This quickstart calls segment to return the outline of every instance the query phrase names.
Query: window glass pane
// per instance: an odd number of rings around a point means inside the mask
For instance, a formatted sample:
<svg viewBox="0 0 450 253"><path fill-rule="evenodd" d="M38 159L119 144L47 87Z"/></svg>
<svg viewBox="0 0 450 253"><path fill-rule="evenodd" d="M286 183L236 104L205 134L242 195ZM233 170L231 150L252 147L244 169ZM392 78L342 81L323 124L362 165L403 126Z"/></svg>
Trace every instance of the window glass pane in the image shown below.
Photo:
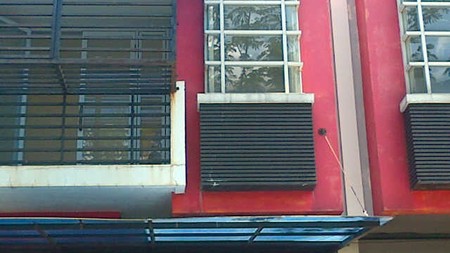
<svg viewBox="0 0 450 253"><path fill-rule="evenodd" d="M139 160L144 163L159 164L168 162L170 158L170 152L169 148L170 137L169 128L167 128L170 124L170 117L164 115L169 113L169 108L160 105L169 102L168 96L156 96L146 95L141 97L142 106L139 108L140 112L143 116L136 123L140 126L140 130L137 136L139 136L139 145L134 145L140 149Z"/></svg>
<svg viewBox="0 0 450 253"><path fill-rule="evenodd" d="M291 93L300 92L300 84L301 86L300 79L300 68L298 67L289 67L289 88Z"/></svg>
<svg viewBox="0 0 450 253"><path fill-rule="evenodd" d="M286 29L289 31L296 31L299 29L298 24L298 10L297 6L288 5L287 7L286 5Z"/></svg>
<svg viewBox="0 0 450 253"><path fill-rule="evenodd" d="M418 62L422 62L424 61L421 43L421 37L419 36L412 36L407 40L406 45L406 47L408 59L409 61Z"/></svg>
<svg viewBox="0 0 450 253"><path fill-rule="evenodd" d="M31 55L34 57L40 57L38 58L45 57L49 57L50 53L51 43L51 39L49 38L41 38L44 37L49 37L51 36L51 32L49 29L48 31L34 32L32 34L33 36L37 36L42 37L38 39L34 39L30 40L30 51L25 53Z"/></svg>
<svg viewBox="0 0 450 253"><path fill-rule="evenodd" d="M81 160L89 161L94 160L105 160L110 161L119 160L129 160L129 154L130 142L129 138L131 134L130 129L130 107L124 103L130 102L130 96L110 95L85 95L85 101L93 105L87 105L83 107L82 122L82 137L81 145L83 150L81 156ZM121 102L124 104L113 105L114 102Z"/></svg>
<svg viewBox="0 0 450 253"><path fill-rule="evenodd" d="M26 125L23 137L25 138L24 143L24 164L31 163L55 161L64 162L75 160L76 136L78 117L77 118L78 108L75 104L78 100L78 96L69 95L65 97L66 107L63 106L64 96L60 95L26 95L27 106L22 107L26 110L27 118L23 121ZM41 156L42 152L34 152L41 150L44 145L47 152L45 157Z"/></svg>
<svg viewBox="0 0 450 253"><path fill-rule="evenodd" d="M243 6L235 5L225 5L224 7L225 29L230 30L281 30L281 10L280 5L269 5L257 6L241 5Z"/></svg>
<svg viewBox="0 0 450 253"><path fill-rule="evenodd" d="M410 86L410 93L427 93L426 83L425 79L424 68L422 67L412 67L409 72Z"/></svg>
<svg viewBox="0 0 450 253"><path fill-rule="evenodd" d="M206 42L207 46L206 55L206 59L209 61L220 61L220 36L218 35L206 35Z"/></svg>
<svg viewBox="0 0 450 253"><path fill-rule="evenodd" d="M82 40L80 39L61 39L61 46L60 53L61 57L66 58L74 58L78 59L81 58ZM74 35L72 36L76 36L78 35Z"/></svg>
<svg viewBox="0 0 450 253"><path fill-rule="evenodd" d="M140 40L131 41L131 44L135 43L139 51L132 53L130 57L137 59L146 59L163 60L167 60L171 58L170 54L170 50L167 50L169 41L165 40L161 40L160 38L166 36L162 34L157 34L156 31L153 35L149 33L140 34Z"/></svg>
<svg viewBox="0 0 450 253"><path fill-rule="evenodd" d="M424 22L425 30L430 31L450 31L450 7L423 7L423 18Z"/></svg>
<svg viewBox="0 0 450 253"><path fill-rule="evenodd" d="M404 29L407 31L419 31L420 29L418 14L417 7L406 7L404 13L403 11Z"/></svg>
<svg viewBox="0 0 450 253"><path fill-rule="evenodd" d="M241 61L280 61L283 59L282 46L282 39L281 35L258 36L226 35L225 40L226 60Z"/></svg>
<svg viewBox="0 0 450 253"><path fill-rule="evenodd" d="M220 28L220 20L219 5L217 4L213 5L206 5L205 10L205 29L208 30L219 30Z"/></svg>
<svg viewBox="0 0 450 253"><path fill-rule="evenodd" d="M430 67L430 72L432 91L434 93L450 93L450 67Z"/></svg>
<svg viewBox="0 0 450 253"><path fill-rule="evenodd" d="M7 47L14 47L23 49L21 50L0 50L0 55L2 55L2 57L8 57L6 56L16 57L19 55L25 55L26 41L25 37L28 35L25 32L20 30L16 28L1 28L1 33L3 37L3 38L0 39L0 47L6 48ZM0 19L0 25L4 24Z"/></svg>
<svg viewBox="0 0 450 253"><path fill-rule="evenodd" d="M297 36L288 36L288 61L293 62L298 62L300 61L299 44L299 37Z"/></svg>
<svg viewBox="0 0 450 253"><path fill-rule="evenodd" d="M219 66L214 66L210 65L212 66L206 66L206 74L207 88L207 92L221 92L221 70L220 72L221 67Z"/></svg>
<svg viewBox="0 0 450 253"><path fill-rule="evenodd" d="M27 114L26 123L25 135L27 138L24 142L24 164L29 163L36 162L55 161L62 160L60 152L59 152L62 147L62 142L50 140L56 138L61 137L62 122L62 106L55 105L63 102L63 96L27 95L27 104L36 104L33 106L26 106L26 116ZM53 152L42 153L36 152L42 149L42 146L46 146L46 150ZM58 129L43 128L48 125L59 126ZM37 141L32 139L41 137L45 138L45 141ZM51 105L45 106L38 105L44 103L55 104L54 106ZM43 157L42 154L46 154Z"/></svg>
<svg viewBox="0 0 450 253"><path fill-rule="evenodd" d="M235 93L240 93L238 92L246 93L257 92L255 93L264 92L283 92L284 88L283 67L248 67L226 66L226 92Z"/></svg>
<svg viewBox="0 0 450 253"><path fill-rule="evenodd" d="M436 62L450 61L450 37L441 37L427 36L426 40L427 44L427 48L428 60L431 62Z"/></svg>
<svg viewBox="0 0 450 253"><path fill-rule="evenodd" d="M113 59L122 58L129 59L132 54L131 49L132 43L131 45L131 40L103 39L89 39L88 44L88 58L115 58Z"/></svg>
<svg viewBox="0 0 450 253"><path fill-rule="evenodd" d="M0 96L0 115L2 115L0 122L0 164L5 164L11 161L16 159L15 156L16 153L10 150L17 148L17 141L13 139L16 138L19 132L17 128L19 124L19 119L18 115L20 111L20 106L13 105L20 101L21 96L13 95L6 95L4 96Z"/></svg>

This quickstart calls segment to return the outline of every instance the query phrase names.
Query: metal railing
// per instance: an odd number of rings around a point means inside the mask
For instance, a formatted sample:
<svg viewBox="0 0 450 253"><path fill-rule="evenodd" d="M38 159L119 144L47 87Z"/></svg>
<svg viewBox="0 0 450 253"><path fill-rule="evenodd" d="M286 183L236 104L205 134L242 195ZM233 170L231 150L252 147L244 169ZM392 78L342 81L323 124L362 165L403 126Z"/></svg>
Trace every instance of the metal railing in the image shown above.
<svg viewBox="0 0 450 253"><path fill-rule="evenodd" d="M0 164L13 165L64 164L170 164L170 95L174 82L174 66L175 4L173 0L159 1L86 1L60 0L8 1L0 0Z"/></svg>

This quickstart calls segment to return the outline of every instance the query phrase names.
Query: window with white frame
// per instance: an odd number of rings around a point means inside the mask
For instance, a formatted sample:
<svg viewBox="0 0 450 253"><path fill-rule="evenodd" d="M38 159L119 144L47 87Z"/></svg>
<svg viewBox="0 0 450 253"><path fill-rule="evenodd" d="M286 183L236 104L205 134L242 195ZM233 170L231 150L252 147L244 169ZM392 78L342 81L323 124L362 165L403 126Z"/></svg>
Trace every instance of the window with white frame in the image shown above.
<svg viewBox="0 0 450 253"><path fill-rule="evenodd" d="M403 35L404 57L406 69L406 78L408 81L408 93L450 93L450 0L398 0L400 13L401 26Z"/></svg>
<svg viewBox="0 0 450 253"><path fill-rule="evenodd" d="M244 1L222 0L205 0L205 60L206 66L205 75L206 91L212 93L301 93L301 67L299 43L300 33L298 23L298 12L299 0L250 0Z"/></svg>

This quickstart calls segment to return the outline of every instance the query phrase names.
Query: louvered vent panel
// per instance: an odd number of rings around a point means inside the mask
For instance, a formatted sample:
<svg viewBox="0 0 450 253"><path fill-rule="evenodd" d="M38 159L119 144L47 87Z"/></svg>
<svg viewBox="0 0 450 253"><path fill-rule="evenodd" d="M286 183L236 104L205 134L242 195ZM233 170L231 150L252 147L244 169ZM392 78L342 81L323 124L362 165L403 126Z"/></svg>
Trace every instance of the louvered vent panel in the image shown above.
<svg viewBox="0 0 450 253"><path fill-rule="evenodd" d="M437 188L435 189L445 188L450 189L450 104L410 104L405 112L408 149L408 157L410 165L410 178L412 187L416 189L428 189Z"/></svg>
<svg viewBox="0 0 450 253"><path fill-rule="evenodd" d="M312 111L311 104L292 104L200 104L201 126L201 172L202 188L209 191L238 190L269 190L292 189L312 189L316 181L312 123Z"/></svg>

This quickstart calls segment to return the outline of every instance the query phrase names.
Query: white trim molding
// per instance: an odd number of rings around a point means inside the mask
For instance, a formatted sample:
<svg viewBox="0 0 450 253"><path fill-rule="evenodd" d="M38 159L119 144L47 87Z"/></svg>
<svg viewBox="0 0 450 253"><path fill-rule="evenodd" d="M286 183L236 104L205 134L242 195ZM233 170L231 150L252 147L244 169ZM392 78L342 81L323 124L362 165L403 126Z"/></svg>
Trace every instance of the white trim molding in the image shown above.
<svg viewBox="0 0 450 253"><path fill-rule="evenodd" d="M400 111L403 112L406 110L409 104L428 103L450 103L450 94L445 93L439 94L427 94L423 93L425 94L407 94L402 100L400 104Z"/></svg>
<svg viewBox="0 0 450 253"><path fill-rule="evenodd" d="M298 93L207 93L203 94L197 94L198 105L204 103L309 103L314 104L314 94Z"/></svg>

